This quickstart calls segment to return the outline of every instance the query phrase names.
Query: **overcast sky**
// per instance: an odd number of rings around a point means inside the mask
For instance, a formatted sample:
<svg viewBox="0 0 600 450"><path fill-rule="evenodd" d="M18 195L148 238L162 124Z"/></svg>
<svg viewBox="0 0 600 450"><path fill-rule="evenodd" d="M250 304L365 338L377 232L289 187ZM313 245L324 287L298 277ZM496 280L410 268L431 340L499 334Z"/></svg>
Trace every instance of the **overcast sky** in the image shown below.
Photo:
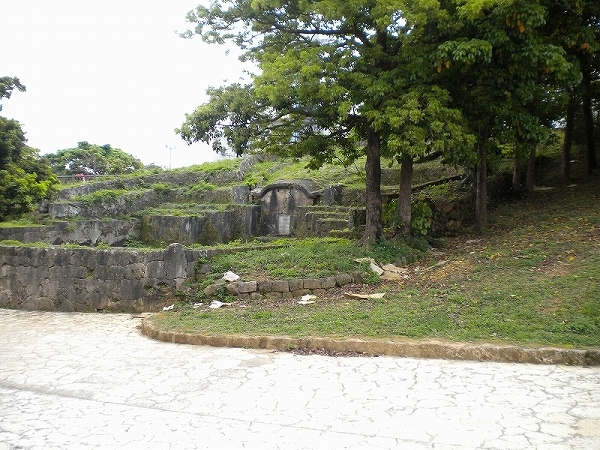
<svg viewBox="0 0 600 450"><path fill-rule="evenodd" d="M0 76L17 76L26 87L26 93L14 92L10 99L2 99L3 110L0 115L18 120L26 133L29 145L39 149L42 154L76 146L81 140L100 145L109 144L139 158L146 164L152 163L168 168L171 152L171 167L181 167L216 159L216 155L208 146L200 144L188 146L172 131L183 123L185 116L206 100L205 91L207 87L238 81L243 74L243 67L235 53L227 55L225 46L203 44L200 38L182 39L175 32L189 28L185 20L186 13L205 0L0 0ZM166 146L175 147L170 153Z"/></svg>

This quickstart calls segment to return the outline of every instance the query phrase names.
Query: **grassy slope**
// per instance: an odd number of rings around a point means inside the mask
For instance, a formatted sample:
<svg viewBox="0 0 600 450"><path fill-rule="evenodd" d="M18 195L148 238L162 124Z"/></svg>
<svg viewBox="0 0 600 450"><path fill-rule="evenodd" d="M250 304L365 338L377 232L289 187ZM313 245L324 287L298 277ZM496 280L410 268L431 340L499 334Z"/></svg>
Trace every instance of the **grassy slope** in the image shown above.
<svg viewBox="0 0 600 450"><path fill-rule="evenodd" d="M229 308L214 310L181 306L178 311L153 316L152 320L162 328L213 334L232 333L254 335L274 334L296 336L367 337L374 338L433 337L459 341L509 342L533 345L558 345L582 348L600 346L600 187L597 177L570 187L556 187L552 190L540 191L522 200L513 200L490 212L491 226L483 235L464 235L450 240L444 249L431 251L410 267L406 279L374 285L352 286L347 290L386 292L385 298L375 300L352 300L337 292L318 298L315 304L300 307L294 299L278 302L246 302L243 309L238 302Z"/></svg>
<svg viewBox="0 0 600 450"><path fill-rule="evenodd" d="M458 340L499 340L512 342L582 346L600 346L600 224L599 191L596 179L581 185L538 192L527 199L506 204L492 213L493 224L486 234L469 240L464 237L455 239L449 254L437 256L448 262L414 279L409 285L421 299L418 316L435 318L423 333ZM405 296L400 294L395 297L401 302ZM419 327L413 323L417 336ZM429 263L435 262L430 255Z"/></svg>
<svg viewBox="0 0 600 450"><path fill-rule="evenodd" d="M376 337L382 338L411 337L434 337L460 341L490 341L589 347L600 347L600 180L597 175L572 187L556 186L553 190L540 191L522 200L511 200L490 213L491 228L482 235L463 235L450 240L444 249L429 252L409 268L408 277L402 281L347 287L354 292L380 291L387 293L382 300L352 300L334 291L306 308L298 305L295 299L278 302L245 302L245 309L236 304L232 308L212 310L181 305L176 312L153 316L153 320L165 328L214 334L279 334L295 336ZM324 267L334 267L325 258L335 259L335 267L352 266L352 262L340 261L340 249L330 245L319 263L291 246L283 252L289 257L275 262L248 255L247 264L236 264L236 256L225 261L232 270L245 275L249 279L262 277L271 264L275 267L268 276L318 275ZM306 171L303 162L261 162L249 173L247 182L268 183L276 179L306 177L313 178L319 184L327 184L335 180L358 186L364 178L362 164L358 163L346 168L330 165L315 171ZM240 161L225 161L201 166L196 170L219 170L236 168ZM438 178L435 165L419 167L425 179ZM556 176L555 171L549 171L545 183L552 184ZM347 253L357 256L353 247ZM187 302L192 303L198 299L188 297ZM303 244L302 252L311 250ZM262 269L253 274L252 267Z"/></svg>

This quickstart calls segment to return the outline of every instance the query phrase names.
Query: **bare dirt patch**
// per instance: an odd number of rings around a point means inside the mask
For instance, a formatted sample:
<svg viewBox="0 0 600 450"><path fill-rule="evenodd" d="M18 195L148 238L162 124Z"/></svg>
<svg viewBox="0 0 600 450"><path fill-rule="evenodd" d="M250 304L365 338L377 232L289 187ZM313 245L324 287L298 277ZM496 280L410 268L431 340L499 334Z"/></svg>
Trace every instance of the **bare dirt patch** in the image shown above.
<svg viewBox="0 0 600 450"><path fill-rule="evenodd" d="M432 266L421 271L416 274L422 281L437 282L445 281L454 277L464 275L472 270L473 266L473 262L462 260L455 260L453 261L447 261L439 262Z"/></svg>

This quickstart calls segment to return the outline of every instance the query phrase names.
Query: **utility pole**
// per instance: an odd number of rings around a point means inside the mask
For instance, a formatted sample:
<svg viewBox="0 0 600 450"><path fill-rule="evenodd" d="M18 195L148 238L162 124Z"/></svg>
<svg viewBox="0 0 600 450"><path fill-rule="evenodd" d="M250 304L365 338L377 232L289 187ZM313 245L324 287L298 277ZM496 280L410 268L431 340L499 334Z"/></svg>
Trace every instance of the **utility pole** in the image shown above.
<svg viewBox="0 0 600 450"><path fill-rule="evenodd" d="M169 170L171 170L172 156L172 150L177 148L175 147L177 146L173 146L165 145L165 148L169 149Z"/></svg>

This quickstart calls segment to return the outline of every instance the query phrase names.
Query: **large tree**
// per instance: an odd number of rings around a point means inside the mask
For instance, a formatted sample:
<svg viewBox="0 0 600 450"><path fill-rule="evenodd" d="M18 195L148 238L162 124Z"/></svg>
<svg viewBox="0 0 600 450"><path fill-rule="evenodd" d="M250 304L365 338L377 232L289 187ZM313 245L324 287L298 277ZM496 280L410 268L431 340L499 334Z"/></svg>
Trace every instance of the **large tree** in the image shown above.
<svg viewBox="0 0 600 450"><path fill-rule="evenodd" d="M545 101L553 87L575 81L579 75L545 27L552 1L523 0L449 1L392 1L376 0L300 2L296 0L237 0L223 4L216 2L209 8L199 7L187 17L196 25L194 32L210 42L233 42L246 50L244 57L256 64L260 72L248 86L233 85L208 91L211 99L187 117L179 133L189 142L204 140L220 148L223 138L239 152L254 148L294 155L311 155L313 167L340 154L348 161L365 154L367 222L363 239L367 243L381 236L380 163L381 155L395 156L403 165L399 213L406 228L410 226L410 179L413 158L441 149L449 161L469 161L470 134L463 125L463 118L474 136L477 153L475 213L479 229L487 225L487 155L508 137L515 147L530 153L543 136L544 121L538 103Z"/></svg>
<svg viewBox="0 0 600 450"><path fill-rule="evenodd" d="M50 196L54 189L54 185L59 182L43 159L39 155L39 151L26 145L25 133L18 121L0 116L0 221L18 217L33 210L37 203ZM0 98L10 98L13 90L25 91L25 86L21 84L17 77L0 77Z"/></svg>
<svg viewBox="0 0 600 450"><path fill-rule="evenodd" d="M0 221L12 218L17 218L23 214L33 211L38 203L51 195L58 180L44 159L39 156L39 151L26 145L26 138L19 122L0 117Z"/></svg>
<svg viewBox="0 0 600 450"><path fill-rule="evenodd" d="M543 122L539 103L548 98L551 87L576 80L578 76L576 69L568 60L562 47L554 43L551 34L545 26L552 1L518 0L507 2L491 0L446 4L449 18L457 25L438 49L438 70L445 86L449 89L456 105L467 119L477 138L478 163L476 169L476 222L479 229L487 226L487 161L489 152L495 151L504 138L511 136L516 148L531 149L543 138Z"/></svg>
<svg viewBox="0 0 600 450"><path fill-rule="evenodd" d="M138 159L120 149L114 148L109 145L98 146L84 141L78 143L77 148L72 148L60 150L53 154L45 155L54 171L60 175L78 174L103 175L112 175L128 173L144 168L143 163Z"/></svg>
<svg viewBox="0 0 600 450"><path fill-rule="evenodd" d="M347 162L365 154L366 189L365 194L367 216L363 242L368 245L382 236L380 185L381 175L380 159L382 155L395 156L404 163L423 152L439 148L450 149L451 129L460 129L460 115L447 106L447 91L432 88L431 77L435 72L431 55L422 52L435 50L427 33L426 24L439 10L435 2L421 1L405 3L376 0L301 2L295 0L267 1L235 0L226 4L215 2L209 9L201 6L187 16L197 27L187 35L199 34L208 42L233 42L246 50L244 58L256 64L260 71L248 86L234 85L208 90L210 100L186 117L186 121L178 131L187 142L201 141L212 142L216 150L221 149L223 139L239 153L254 149L295 156L310 155L312 168L341 156ZM408 148L403 140L409 135L420 144L415 148ZM438 116L443 116L456 125L445 128ZM405 102L411 92L415 93L415 102ZM431 118L435 123L424 123Z"/></svg>
<svg viewBox="0 0 600 450"><path fill-rule="evenodd" d="M386 138L388 149L400 165L400 179L397 215L405 236L411 236L412 208L411 196L412 192L412 173L415 159L423 160L441 157L443 162L457 166L472 164L475 159L474 148L475 138L468 130L467 125L459 111L449 107L451 100L448 93L435 85L428 86L424 85L419 89L414 88L400 96L396 105L386 106L387 130Z"/></svg>
<svg viewBox="0 0 600 450"><path fill-rule="evenodd" d="M18 160L22 151L25 147L26 138L19 122L12 119L8 119L4 117L0 117L0 169L4 169L9 162ZM0 78L0 100L3 98L10 98L14 89L24 92L26 88L17 77L12 77L4 76ZM0 103L0 112L3 106Z"/></svg>
<svg viewBox="0 0 600 450"><path fill-rule="evenodd" d="M594 116L598 114L598 109L597 103L600 99L600 3L595 0L564 0L555 3L550 11L548 26L549 30L554 31L554 41L563 48L581 73L580 79L566 86L563 92L568 99L565 103L565 111L563 115L565 122L565 132L563 148L563 178L569 181L570 175L571 147L574 141L579 140L581 144L585 146L587 165L590 172L598 167L596 151L596 141L594 133ZM583 138L578 140L574 132L576 127L576 121L580 117L583 124L581 133L576 133Z"/></svg>
<svg viewBox="0 0 600 450"><path fill-rule="evenodd" d="M9 99L11 96L14 89L24 92L26 88L20 81L18 77L12 77L4 76L0 78L0 99L5 98ZM0 104L0 112L2 109L2 104Z"/></svg>
<svg viewBox="0 0 600 450"><path fill-rule="evenodd" d="M26 147L26 141L25 134L22 129L20 123L16 120L0 117L0 169L4 169L10 162L14 162L19 160L21 154Z"/></svg>

